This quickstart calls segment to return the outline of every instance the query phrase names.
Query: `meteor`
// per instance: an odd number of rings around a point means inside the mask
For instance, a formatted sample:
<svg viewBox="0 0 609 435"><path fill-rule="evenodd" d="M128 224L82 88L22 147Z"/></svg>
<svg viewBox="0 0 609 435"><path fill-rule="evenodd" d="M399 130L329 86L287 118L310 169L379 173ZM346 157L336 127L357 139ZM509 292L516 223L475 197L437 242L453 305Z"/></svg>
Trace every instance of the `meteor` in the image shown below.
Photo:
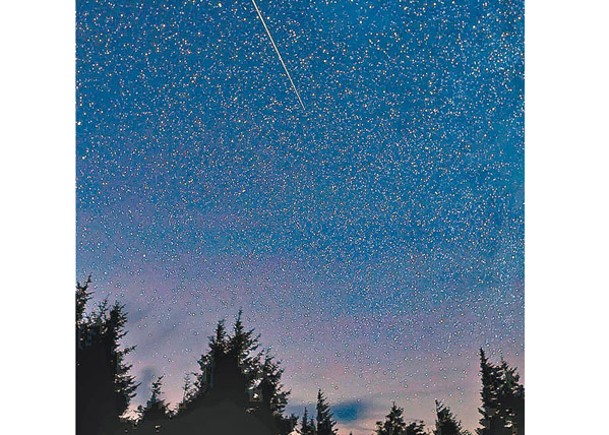
<svg viewBox="0 0 609 435"><path fill-rule="evenodd" d="M265 21L261 12L255 0L251 0L261 21L267 34L283 68L299 101L301 106L306 112L306 109L298 91L292 78L285 63L275 42Z"/></svg>

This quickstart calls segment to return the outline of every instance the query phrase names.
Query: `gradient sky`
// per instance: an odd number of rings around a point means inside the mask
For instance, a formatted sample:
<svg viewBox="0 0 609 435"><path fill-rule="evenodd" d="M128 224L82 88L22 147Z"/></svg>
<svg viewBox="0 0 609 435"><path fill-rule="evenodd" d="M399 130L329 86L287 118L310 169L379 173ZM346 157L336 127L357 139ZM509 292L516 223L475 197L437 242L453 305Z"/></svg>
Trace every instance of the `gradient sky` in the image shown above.
<svg viewBox="0 0 609 435"><path fill-rule="evenodd" d="M138 345L131 358L141 388L135 403L146 401L152 376L164 374L166 397L175 404L180 398L183 375L194 370L217 320L225 317L231 323L239 308L285 366L284 382L292 391L288 410L301 414L305 404L311 409L318 387L325 391L339 421L341 434L368 435L394 402L405 408L405 416L433 424L434 399L444 400L471 431L477 426L479 401L478 350L481 346L496 360L502 355L523 374L524 328L524 130L524 22L522 1L257 1L305 105L302 109L251 1L121 2L78 0L76 13L77 95L77 276L81 281L91 273L98 297L121 298L129 313L127 344Z"/></svg>

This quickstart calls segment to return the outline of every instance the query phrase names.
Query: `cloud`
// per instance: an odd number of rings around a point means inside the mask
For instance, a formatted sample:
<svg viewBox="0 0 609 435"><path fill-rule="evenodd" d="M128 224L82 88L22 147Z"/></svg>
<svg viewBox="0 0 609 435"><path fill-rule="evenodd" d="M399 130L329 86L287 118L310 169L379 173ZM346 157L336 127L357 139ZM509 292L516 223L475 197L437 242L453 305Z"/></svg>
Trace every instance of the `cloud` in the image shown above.
<svg viewBox="0 0 609 435"><path fill-rule="evenodd" d="M346 423L364 419L372 408L371 404L360 399L355 400L340 402L332 406L332 410L336 419L340 423Z"/></svg>

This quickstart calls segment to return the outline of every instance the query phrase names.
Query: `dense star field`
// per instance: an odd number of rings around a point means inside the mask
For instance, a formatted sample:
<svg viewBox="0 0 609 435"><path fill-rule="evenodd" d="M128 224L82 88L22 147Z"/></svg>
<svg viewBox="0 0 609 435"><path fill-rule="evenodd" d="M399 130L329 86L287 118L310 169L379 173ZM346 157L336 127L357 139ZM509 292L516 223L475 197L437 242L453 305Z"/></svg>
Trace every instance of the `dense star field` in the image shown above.
<svg viewBox="0 0 609 435"><path fill-rule="evenodd" d="M184 373L194 371L219 318L231 322L242 307L246 324L255 328L285 367L284 382L292 390L287 411L312 410L318 388L325 390L343 433L369 434L394 401L405 409L405 417L434 423L434 399L444 400L470 431L477 427L479 402L478 349L483 348L496 361L501 355L523 375L524 341L524 22L522 1L256 1L306 108L301 105L251 1L78 1L76 14L77 122L77 275L82 281L91 273L97 296L123 300L129 314L127 344L138 345L130 360L141 386L135 404L145 402L153 376L163 374L167 400L179 402Z"/></svg>

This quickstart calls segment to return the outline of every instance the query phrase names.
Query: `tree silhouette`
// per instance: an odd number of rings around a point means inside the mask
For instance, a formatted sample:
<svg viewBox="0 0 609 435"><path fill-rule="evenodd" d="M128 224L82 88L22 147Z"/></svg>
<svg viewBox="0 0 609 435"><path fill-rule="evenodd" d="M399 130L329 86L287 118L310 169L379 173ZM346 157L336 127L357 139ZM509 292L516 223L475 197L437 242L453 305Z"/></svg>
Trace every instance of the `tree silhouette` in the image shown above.
<svg viewBox="0 0 609 435"><path fill-rule="evenodd" d="M377 422L376 435L403 435L405 432L406 424L403 418L403 409L396 406L395 401L392 405L391 409L384 422L379 421Z"/></svg>
<svg viewBox="0 0 609 435"><path fill-rule="evenodd" d="M315 435L316 431L315 428L315 424L313 419L309 420L308 415L308 411L306 407L305 406L304 413L302 419L300 431L301 435Z"/></svg>
<svg viewBox="0 0 609 435"><path fill-rule="evenodd" d="M257 366L256 361L258 356L255 352L259 346L259 335L255 335L254 329L246 330L242 321L242 311L240 308L235 322L232 336L228 338L227 343L228 351L233 353L237 356L238 363L242 370L248 377L252 378L256 376L256 370Z"/></svg>
<svg viewBox="0 0 609 435"><path fill-rule="evenodd" d="M461 427L461 422L456 419L448 407L447 407L437 400L435 401L436 409L436 424L435 429L433 432L434 435L472 435Z"/></svg>
<svg viewBox="0 0 609 435"><path fill-rule="evenodd" d="M407 426L403 417L403 409L396 406L395 402L394 402L391 409L384 422L378 421L376 424L375 435L425 435L424 427L422 422L413 422Z"/></svg>
<svg viewBox="0 0 609 435"><path fill-rule="evenodd" d="M479 423L482 427L476 430L478 435L524 435L524 388L519 382L519 376L514 369L509 367L507 363L502 359L499 365L492 364L485 355L484 351L480 348L480 366L482 385L481 394L482 406L479 410L482 416Z"/></svg>
<svg viewBox="0 0 609 435"><path fill-rule="evenodd" d="M317 420L316 431L317 435L332 435L338 433L334 427L336 423L334 419L329 405L327 404L325 396L321 390L318 390L316 410L317 411L316 422Z"/></svg>
<svg viewBox="0 0 609 435"><path fill-rule="evenodd" d="M143 421L154 421L165 420L169 415L169 411L167 403L162 398L162 382L163 376L159 376L152 384L151 389L151 396L144 407L140 409L141 417Z"/></svg>
<svg viewBox="0 0 609 435"><path fill-rule="evenodd" d="M285 417L283 413L289 392L284 390L280 381L283 371L268 351L263 353L257 353L259 338L252 329L246 329L242 321L242 312L239 311L232 332L228 334L223 320L219 321L214 334L209 339L209 350L198 359L200 370L196 375L196 382L191 386L188 376L185 381L184 397L172 422L172 430L177 430L213 433L242 433L268 435L287 434L292 431L298 421L296 416Z"/></svg>
<svg viewBox="0 0 609 435"><path fill-rule="evenodd" d="M519 382L519 376L515 368L510 368L506 361L502 359L498 368L498 373L500 377L500 385L497 393L499 405L499 413L502 419L508 423L505 425L511 428L513 433L519 435L524 435L524 415L525 411L524 402L524 388Z"/></svg>
<svg viewBox="0 0 609 435"><path fill-rule="evenodd" d="M125 328L127 320L123 305L117 302L110 306L107 300L102 301L93 312L87 315L87 304L91 297L89 287L91 281L89 277L83 286L77 282L76 291L76 426L77 434L93 435L112 432L121 427L121 416L125 413L137 387L130 373L131 366L125 362L125 357L134 347L121 348L121 339L126 335Z"/></svg>
<svg viewBox="0 0 609 435"><path fill-rule="evenodd" d="M196 383L192 383L191 374L186 374L184 377L184 383L182 389L183 393L182 398L177 408L176 412L178 413L183 410L186 409L196 396L197 392Z"/></svg>

